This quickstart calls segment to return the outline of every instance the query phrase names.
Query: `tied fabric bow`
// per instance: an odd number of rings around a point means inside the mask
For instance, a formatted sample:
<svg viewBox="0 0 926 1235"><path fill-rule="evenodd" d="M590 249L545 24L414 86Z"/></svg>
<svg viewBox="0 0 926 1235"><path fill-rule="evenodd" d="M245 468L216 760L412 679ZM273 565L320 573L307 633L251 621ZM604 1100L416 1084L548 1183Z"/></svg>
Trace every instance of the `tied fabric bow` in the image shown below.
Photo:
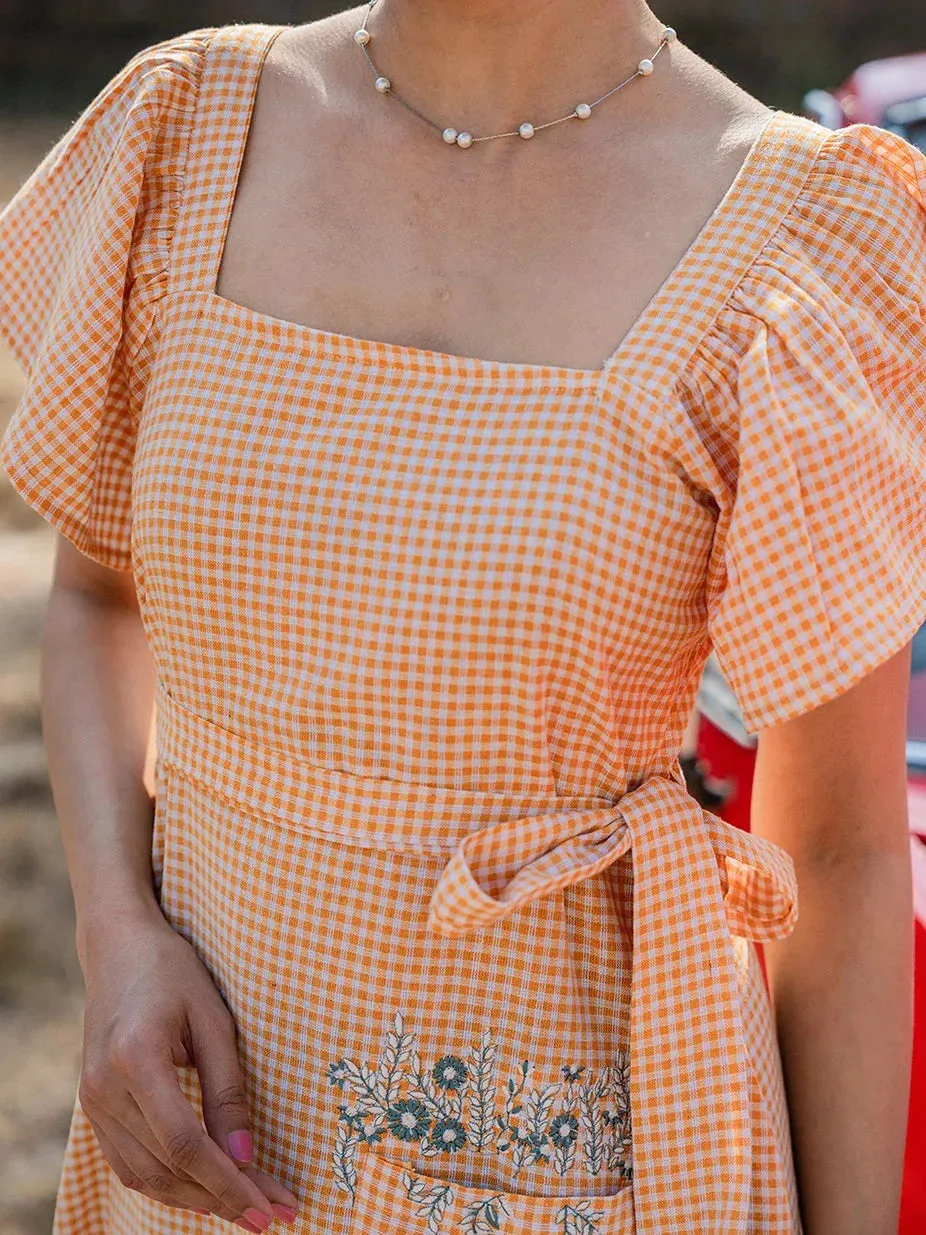
<svg viewBox="0 0 926 1235"><path fill-rule="evenodd" d="M742 1021L733 935L765 943L789 935L797 918L797 889L793 862L780 847L728 824L701 807L679 780L655 774L608 806L501 821L465 837L443 869L430 901L428 926L438 934L451 938L491 925L534 899L592 877L628 853L634 868L633 947L630 1042L636 1229L642 1235L748 1233L752 1224L751 1193L753 1154L777 1154L771 1130L759 1109Z"/></svg>

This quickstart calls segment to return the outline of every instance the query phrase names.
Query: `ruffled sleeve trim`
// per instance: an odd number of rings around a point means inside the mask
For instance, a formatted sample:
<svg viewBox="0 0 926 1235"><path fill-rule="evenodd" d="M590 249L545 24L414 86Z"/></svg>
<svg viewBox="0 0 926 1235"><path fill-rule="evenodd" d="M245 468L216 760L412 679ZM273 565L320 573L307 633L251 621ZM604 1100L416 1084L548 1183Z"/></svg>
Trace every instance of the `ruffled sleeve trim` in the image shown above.
<svg viewBox="0 0 926 1235"><path fill-rule="evenodd" d="M926 157L901 138L874 126L857 124L829 134L801 193L703 338L679 387L679 434L685 467L716 502L717 522L706 582L706 618L711 642L751 732L786 721L841 694L906 645L926 618Z"/></svg>
<svg viewBox="0 0 926 1235"><path fill-rule="evenodd" d="M131 565L131 473L135 433L155 348L158 305L167 288L172 238L184 176L187 142L211 27L146 47L121 69L48 153L0 215L0 334L27 377L25 391L0 444L0 463L21 496L80 549L103 564L126 571Z"/></svg>

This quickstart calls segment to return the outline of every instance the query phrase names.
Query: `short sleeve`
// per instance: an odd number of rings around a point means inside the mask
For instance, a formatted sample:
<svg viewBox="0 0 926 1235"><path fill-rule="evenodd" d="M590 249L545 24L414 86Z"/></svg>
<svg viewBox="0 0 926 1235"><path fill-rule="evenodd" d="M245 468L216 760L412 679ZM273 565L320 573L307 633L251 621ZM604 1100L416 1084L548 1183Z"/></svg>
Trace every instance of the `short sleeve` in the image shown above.
<svg viewBox="0 0 926 1235"><path fill-rule="evenodd" d="M904 646L926 619L926 156L898 136L874 126L856 124L827 136L796 202L713 323L681 385L681 411L697 452L704 486L716 502L717 520L706 580L706 617L711 644L751 732L789 720L843 693Z"/></svg>
<svg viewBox="0 0 926 1235"><path fill-rule="evenodd" d="M149 47L132 58L69 127L0 214L0 332L26 376L26 388L0 443L0 464L23 499L90 557L117 570L131 569L131 476L137 423L146 388L156 334L157 306L167 286L171 237L184 165L186 140L209 32L204 29Z"/></svg>

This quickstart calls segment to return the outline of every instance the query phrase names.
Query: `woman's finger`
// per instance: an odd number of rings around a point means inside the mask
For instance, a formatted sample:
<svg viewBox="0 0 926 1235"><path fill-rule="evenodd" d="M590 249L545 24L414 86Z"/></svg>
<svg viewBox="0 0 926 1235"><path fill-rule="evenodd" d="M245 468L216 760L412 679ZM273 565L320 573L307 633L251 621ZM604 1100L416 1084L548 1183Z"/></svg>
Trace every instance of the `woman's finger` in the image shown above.
<svg viewBox="0 0 926 1235"><path fill-rule="evenodd" d="M273 1216L288 1222L298 1209L298 1198L284 1185L254 1166L250 1132L250 1119L244 1078L238 1057L235 1024L230 1014L223 1004L219 1010L200 1010L190 1019L190 1043L194 1064L199 1076L205 1125L212 1138L230 1155L273 1205L281 1207Z"/></svg>
<svg viewBox="0 0 926 1235"><path fill-rule="evenodd" d="M118 1108L99 1115L99 1120L104 1127L111 1125L121 1128L146 1148L149 1154L163 1162L166 1155L144 1118L140 1109L131 1094L124 1094L124 1101ZM275 1219L285 1224L293 1221L298 1208L298 1200L291 1191L270 1175L253 1164L240 1168L256 1185L271 1203ZM229 1221L235 1218L214 1195L209 1194L205 1205L211 1206L210 1212ZM181 1178L192 1182L187 1174L183 1173Z"/></svg>
<svg viewBox="0 0 926 1235"><path fill-rule="evenodd" d="M252 1179L271 1203L275 1219L286 1224L294 1222L298 1212L298 1200L293 1193L276 1179L252 1164L252 1165L242 1168L242 1172Z"/></svg>
<svg viewBox="0 0 926 1235"><path fill-rule="evenodd" d="M135 1100L129 1092L123 1092L117 1101L111 1099L104 1104L96 1104L93 1109L93 1119L103 1127L108 1129L112 1139L112 1129L118 1127L143 1145L149 1153L167 1167L166 1155L144 1118ZM189 1176L182 1172L177 1172L178 1177L192 1182Z"/></svg>
<svg viewBox="0 0 926 1235"><path fill-rule="evenodd" d="M161 1163L164 1169L169 1169L166 1154L149 1127L132 1095L126 1091L120 1091L116 1099L117 1088L113 1087L107 1092L105 1102L98 1101L85 1107L92 1123L106 1129L110 1140L118 1144L125 1135L139 1142L149 1153ZM188 1182L195 1183L185 1172L175 1172L178 1178ZM212 1202L218 1205L218 1198L212 1197Z"/></svg>
<svg viewBox="0 0 926 1235"><path fill-rule="evenodd" d="M165 1161L166 1153L153 1134L136 1102L130 1095L126 1093L125 1102L120 1115L115 1117L103 1116L104 1126L107 1119L111 1120L114 1126L121 1126L124 1132L142 1145L153 1159L164 1163L164 1169L169 1169ZM214 1194L208 1192L185 1172L178 1172L178 1177L199 1190L203 1200L196 1208L207 1210L210 1214L234 1223L239 1216L222 1203ZM260 1181L255 1179L256 1184L260 1187Z"/></svg>
<svg viewBox="0 0 926 1235"><path fill-rule="evenodd" d="M212 1008L198 1008L190 1018L190 1050L199 1079L202 1098L202 1118L211 1137L230 1155L273 1205L275 1217L285 1222L293 1220L300 1201L284 1185L254 1165L254 1154L251 1138L251 1116L238 1049L235 1021L223 1002Z"/></svg>
<svg viewBox="0 0 926 1235"><path fill-rule="evenodd" d="M261 1230L265 1230L274 1217L268 1200L256 1183L246 1175L208 1134L182 1089L169 1054L148 1051L137 1061L129 1082L129 1090L161 1148L163 1157L173 1173L184 1173L218 1199L227 1209Z"/></svg>
<svg viewBox="0 0 926 1235"><path fill-rule="evenodd" d="M147 1148L107 1116L98 1114L88 1118L104 1154L123 1186L168 1206L206 1213L217 1212L209 1206L217 1206L216 1200L195 1182L173 1176L161 1161L152 1155ZM226 1212L216 1215L233 1219L236 1215Z"/></svg>
<svg viewBox="0 0 926 1235"><path fill-rule="evenodd" d="M204 1124L211 1137L242 1167L254 1160L250 1132L250 1116L245 1084L237 1052L236 1029L230 1014L223 1004L206 1010L197 1010L197 1014L190 1017L190 1052L199 1076Z"/></svg>

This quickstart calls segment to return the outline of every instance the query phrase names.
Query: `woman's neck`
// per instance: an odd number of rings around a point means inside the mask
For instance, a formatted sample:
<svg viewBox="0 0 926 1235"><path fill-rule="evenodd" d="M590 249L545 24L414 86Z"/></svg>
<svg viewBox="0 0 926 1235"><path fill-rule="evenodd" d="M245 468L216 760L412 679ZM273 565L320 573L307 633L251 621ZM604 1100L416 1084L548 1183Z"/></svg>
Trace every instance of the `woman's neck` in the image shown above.
<svg viewBox="0 0 926 1235"><path fill-rule="evenodd" d="M566 112L580 102L591 102L634 71L640 59L654 52L664 26L642 0L377 0L366 24L374 38L370 48L379 72L391 78L403 97L439 121L468 127L472 132L493 131L492 126L516 127L524 121L539 123Z"/></svg>

